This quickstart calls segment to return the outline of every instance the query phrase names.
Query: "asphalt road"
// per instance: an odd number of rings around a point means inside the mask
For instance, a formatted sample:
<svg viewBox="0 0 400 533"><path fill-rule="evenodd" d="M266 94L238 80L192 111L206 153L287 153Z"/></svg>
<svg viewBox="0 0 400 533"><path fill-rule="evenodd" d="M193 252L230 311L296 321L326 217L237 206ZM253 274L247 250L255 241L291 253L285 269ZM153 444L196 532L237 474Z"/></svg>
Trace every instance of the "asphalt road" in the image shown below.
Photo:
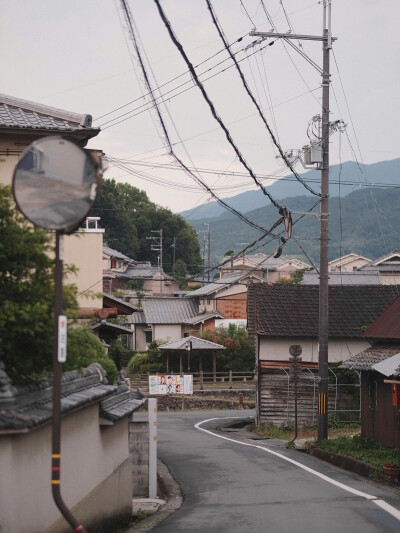
<svg viewBox="0 0 400 533"><path fill-rule="evenodd" d="M286 449L281 441L273 440L252 441L237 433L217 431L217 427L228 422L230 417L244 417L255 413L247 411L203 411L199 412L171 412L158 414L158 454L180 485L184 499L183 506L151 531L158 532L202 532L206 533L235 532L283 532L287 533L318 532L400 532L400 490L348 473L298 451ZM220 419L201 422L216 417Z"/></svg>

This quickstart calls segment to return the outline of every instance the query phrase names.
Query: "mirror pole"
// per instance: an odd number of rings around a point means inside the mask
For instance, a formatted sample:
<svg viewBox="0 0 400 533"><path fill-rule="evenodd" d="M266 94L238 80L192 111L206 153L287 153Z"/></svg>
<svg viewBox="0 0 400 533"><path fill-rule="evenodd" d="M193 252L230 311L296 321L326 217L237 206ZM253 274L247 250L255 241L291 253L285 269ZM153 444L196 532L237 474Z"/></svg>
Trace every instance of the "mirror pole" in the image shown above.
<svg viewBox="0 0 400 533"><path fill-rule="evenodd" d="M55 263L54 286L54 342L53 365L53 413L52 436L52 493L54 501L63 516L71 526L75 532L79 532L86 533L86 530L77 520L65 504L61 495L61 394L62 364L59 360L59 317L62 316L63 296L62 290L63 262L63 235L61 231L55 231Z"/></svg>

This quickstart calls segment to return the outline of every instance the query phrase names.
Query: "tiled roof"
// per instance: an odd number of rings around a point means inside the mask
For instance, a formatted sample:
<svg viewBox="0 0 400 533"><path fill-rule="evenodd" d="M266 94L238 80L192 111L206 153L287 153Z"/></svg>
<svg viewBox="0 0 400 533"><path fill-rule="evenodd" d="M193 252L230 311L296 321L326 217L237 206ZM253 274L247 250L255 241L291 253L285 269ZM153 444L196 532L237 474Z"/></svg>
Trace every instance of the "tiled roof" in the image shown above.
<svg viewBox="0 0 400 533"><path fill-rule="evenodd" d="M0 95L0 129L37 130L46 130L63 132L78 132L85 133L85 137L89 138L98 134L99 130L91 127L92 123L92 118L90 115L74 113L24 100L1 94Z"/></svg>
<svg viewBox="0 0 400 533"><path fill-rule="evenodd" d="M363 271L341 272L329 272L329 285L378 285L382 284L382 281L378 271L375 268L375 271ZM319 273L315 272L305 272L301 284L304 285L319 285Z"/></svg>
<svg viewBox="0 0 400 533"><path fill-rule="evenodd" d="M400 251L396 249L391 252L380 257L361 267L361 270L378 270L382 272L388 271L391 272L396 271L400 271Z"/></svg>
<svg viewBox="0 0 400 533"><path fill-rule="evenodd" d="M224 318L224 316L222 313L215 311L217 312L211 312L197 315L185 321L185 324L191 325L195 325L199 323L203 322L212 318Z"/></svg>
<svg viewBox="0 0 400 533"><path fill-rule="evenodd" d="M371 370L371 366L386 360L400 352L400 345L376 345L352 356L341 364L340 368L355 370Z"/></svg>
<svg viewBox="0 0 400 533"><path fill-rule="evenodd" d="M105 419L115 422L129 415L143 405L147 401L139 390L130 391L127 385L124 384L117 387L114 393L100 402L100 416Z"/></svg>
<svg viewBox="0 0 400 533"><path fill-rule="evenodd" d="M158 275L160 277L160 268L157 266L152 266L150 262L146 262L142 263L135 264L128 267L124 274L128 277L133 279L134 278L153 278ZM163 278L168 279L172 279L171 277L164 273L163 274Z"/></svg>
<svg viewBox="0 0 400 533"><path fill-rule="evenodd" d="M241 271L241 272L233 275L225 276L200 288L190 292L186 297L195 298L208 295L213 293L218 292L234 284L237 284L243 277L243 279L249 276L249 273Z"/></svg>
<svg viewBox="0 0 400 533"><path fill-rule="evenodd" d="M274 258L262 253L258 253L260 254L245 255L245 260L254 264L259 265L263 269L275 270L280 267L290 262L292 262L299 265L299 267L310 267L310 265L296 259L288 257L284 257ZM237 259L236 262L237 265Z"/></svg>
<svg viewBox="0 0 400 533"><path fill-rule="evenodd" d="M248 289L248 328L250 332L262 335L284 337L314 337L318 336L319 298L319 287L310 285L283 285L251 284ZM373 286L333 286L329 288L329 337L361 338L363 330L373 322L391 303L395 296L392 287L383 285Z"/></svg>
<svg viewBox="0 0 400 533"><path fill-rule="evenodd" d="M114 296L110 294L103 294L103 307L116 307L117 309L125 314L130 314L138 310L138 307L132 304Z"/></svg>
<svg viewBox="0 0 400 533"><path fill-rule="evenodd" d="M83 375L76 371L65 372L62 377L61 412L64 414L95 402L100 402L108 397L113 398L109 403L105 402L101 408L104 417L114 417L112 405L119 405L119 414L124 408L126 416L138 408L138 395L134 393L127 395L128 386L116 387L108 384L104 371L98 364L94 364L84 370ZM52 380L47 378L28 385L12 386L3 370L1 376L3 388L7 389L7 397L0 395L0 432L16 432L25 431L49 422L52 416L52 395L53 391Z"/></svg>
<svg viewBox="0 0 400 533"><path fill-rule="evenodd" d="M115 250L107 246L103 246L103 253L110 256L111 257L115 257L115 258L124 260L130 262L132 261L132 259L118 251Z"/></svg>
<svg viewBox="0 0 400 533"><path fill-rule="evenodd" d="M116 324L103 319L95 324L90 326L93 331L100 329L104 331L111 331L116 333L125 334L132 334L132 332L129 328L122 325Z"/></svg>
<svg viewBox="0 0 400 533"><path fill-rule="evenodd" d="M185 298L175 298L145 298L141 301L142 313L134 313L126 319L128 323L163 324L180 324L184 323L189 319L198 315L198 303L193 300Z"/></svg>
<svg viewBox="0 0 400 533"><path fill-rule="evenodd" d="M192 350L222 350L226 349L224 346L207 340L192 336L189 336L167 344L160 345L159 348L163 350L186 350L187 343L192 341Z"/></svg>

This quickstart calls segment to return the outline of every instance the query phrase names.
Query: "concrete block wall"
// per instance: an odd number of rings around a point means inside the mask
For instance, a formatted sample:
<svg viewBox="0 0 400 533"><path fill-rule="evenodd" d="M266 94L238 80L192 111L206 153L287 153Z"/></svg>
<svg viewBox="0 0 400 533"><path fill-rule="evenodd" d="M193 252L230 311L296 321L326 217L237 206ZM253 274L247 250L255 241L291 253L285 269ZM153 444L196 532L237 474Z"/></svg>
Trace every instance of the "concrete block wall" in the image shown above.
<svg viewBox="0 0 400 533"><path fill-rule="evenodd" d="M148 415L145 413L135 413L132 420L129 423L129 451L132 468L133 489L132 498L147 498L149 494L149 436Z"/></svg>

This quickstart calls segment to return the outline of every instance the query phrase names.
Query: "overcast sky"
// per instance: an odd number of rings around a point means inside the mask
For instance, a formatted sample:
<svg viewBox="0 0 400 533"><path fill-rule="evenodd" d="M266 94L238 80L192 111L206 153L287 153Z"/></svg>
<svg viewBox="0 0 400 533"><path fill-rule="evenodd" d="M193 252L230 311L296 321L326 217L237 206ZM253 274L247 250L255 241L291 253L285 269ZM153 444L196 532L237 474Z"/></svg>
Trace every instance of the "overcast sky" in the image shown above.
<svg viewBox="0 0 400 533"><path fill-rule="evenodd" d="M156 115L147 109L141 96L147 92L125 25L119 0L1 0L0 42L2 93L71 111L91 114L103 131L89 144L120 160L129 159L133 175L111 164L105 176L129 183L145 191L153 202L178 212L206 202L210 196L180 171L159 167L172 164ZM332 33L338 38L331 61L333 89L331 96L331 120L343 119L348 124L347 134L359 160L368 163L398 158L399 88L399 0L332 0ZM191 167L218 171L211 174L199 170L199 175L223 198L254 188L250 177L230 176L228 171L243 172L242 167L211 114L200 93L187 74L168 84L170 80L186 72L186 66L170 39L152 0L128 0L148 63L165 98L160 108L178 155ZM271 31L261 0L212 0L215 12L236 56L253 91L284 150L307 145L307 126L310 119L321 111L321 79L317 71L291 48L278 41L273 46L257 45L243 50L255 40L247 35L252 30ZM213 77L204 83L206 90L250 166L259 174L283 175L288 173L277 158L268 134L248 97L234 68L221 72L233 63L221 51L223 47L209 14L205 0L162 0L162 4L176 34L193 64L204 62L198 69L199 73L212 69L200 78ZM287 32L290 24L295 33L318 35L322 30L322 6L315 0L264 0L264 4L278 31ZM331 138L331 164L354 159L347 135L336 133ZM303 50L320 66L322 55L320 42L303 42ZM354 133L346 103L346 98L355 129Z"/></svg>

